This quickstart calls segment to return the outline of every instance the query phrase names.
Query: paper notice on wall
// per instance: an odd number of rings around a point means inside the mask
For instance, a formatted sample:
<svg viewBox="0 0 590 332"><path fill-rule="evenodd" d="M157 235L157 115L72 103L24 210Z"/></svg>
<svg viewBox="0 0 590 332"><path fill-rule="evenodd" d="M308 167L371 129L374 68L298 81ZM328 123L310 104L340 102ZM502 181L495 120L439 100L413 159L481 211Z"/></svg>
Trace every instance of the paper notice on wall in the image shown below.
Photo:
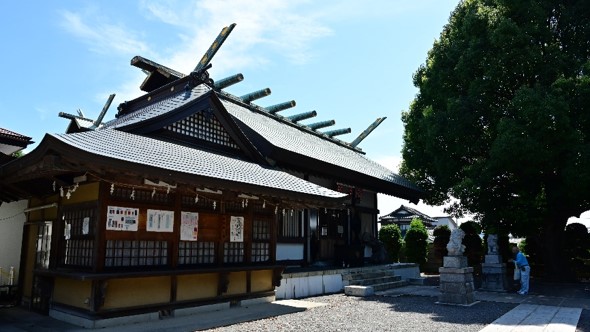
<svg viewBox="0 0 590 332"><path fill-rule="evenodd" d="M243 242L244 240L244 217L232 216L230 222L230 242Z"/></svg>
<svg viewBox="0 0 590 332"><path fill-rule="evenodd" d="M146 230L149 232L173 232L174 216L174 211L160 210L155 210L147 209L147 223Z"/></svg>
<svg viewBox="0 0 590 332"><path fill-rule="evenodd" d="M69 240L71 237L71 223L67 223L67 221L64 226L64 236L65 240Z"/></svg>
<svg viewBox="0 0 590 332"><path fill-rule="evenodd" d="M195 212L181 212L181 218L180 241L197 241L198 237L198 222L199 214Z"/></svg>
<svg viewBox="0 0 590 332"><path fill-rule="evenodd" d="M138 221L139 209L135 208L118 207L114 206L107 206L107 223L106 228L107 230L124 231L138 231Z"/></svg>
<svg viewBox="0 0 590 332"><path fill-rule="evenodd" d="M82 234L84 235L88 235L89 233L89 229L90 219L89 217L85 217L84 219L83 217L82 230Z"/></svg>

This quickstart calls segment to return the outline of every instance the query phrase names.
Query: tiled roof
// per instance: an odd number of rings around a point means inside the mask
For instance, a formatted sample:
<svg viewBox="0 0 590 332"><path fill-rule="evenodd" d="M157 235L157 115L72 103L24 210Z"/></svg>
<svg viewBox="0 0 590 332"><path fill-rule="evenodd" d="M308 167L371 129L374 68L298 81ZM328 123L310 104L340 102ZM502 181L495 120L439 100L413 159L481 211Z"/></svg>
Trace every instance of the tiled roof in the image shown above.
<svg viewBox="0 0 590 332"><path fill-rule="evenodd" d="M120 128L131 125L163 115L177 108L185 105L198 99L211 90L207 85L202 84L188 91L188 92L183 89L178 92L159 101L154 102L149 105L110 121L104 124L101 128Z"/></svg>
<svg viewBox="0 0 590 332"><path fill-rule="evenodd" d="M300 128L282 123L269 115L252 111L245 107L226 100L221 101L230 114L275 146L304 156L309 156L327 163L341 167L411 189L419 190L414 184L381 165L367 158L362 154L334 143L329 140L307 132Z"/></svg>
<svg viewBox="0 0 590 332"><path fill-rule="evenodd" d="M344 194L322 187L291 175L283 171L266 168L258 164L197 149L112 129L102 130L71 134L57 134L52 136L72 147L96 155L168 170L188 174L264 187L309 195L320 196L327 198L343 198Z"/></svg>
<svg viewBox="0 0 590 332"><path fill-rule="evenodd" d="M411 220L415 218L419 218L424 222L436 222L437 220L413 208L407 206L401 205L398 209L384 216L380 217L380 219L385 221L402 219L405 220ZM401 211L404 211L408 213L402 213Z"/></svg>
<svg viewBox="0 0 590 332"><path fill-rule="evenodd" d="M0 137L1 137L9 139L16 141L28 143L32 138L14 132L3 128L0 128Z"/></svg>

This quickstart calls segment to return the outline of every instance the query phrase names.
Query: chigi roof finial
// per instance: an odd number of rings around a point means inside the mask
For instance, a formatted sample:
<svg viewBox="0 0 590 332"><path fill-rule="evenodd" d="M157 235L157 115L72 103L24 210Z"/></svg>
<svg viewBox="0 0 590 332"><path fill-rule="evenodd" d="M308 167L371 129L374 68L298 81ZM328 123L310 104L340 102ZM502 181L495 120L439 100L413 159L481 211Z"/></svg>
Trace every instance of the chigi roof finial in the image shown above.
<svg viewBox="0 0 590 332"><path fill-rule="evenodd" d="M190 79L185 87L187 91L198 85L202 83L206 83L212 87L214 87L214 83L212 79L210 79L207 70L212 67L211 61L214 56L218 50L225 41L233 29L237 25L233 22L230 26L224 27L208 49L194 69L189 75Z"/></svg>

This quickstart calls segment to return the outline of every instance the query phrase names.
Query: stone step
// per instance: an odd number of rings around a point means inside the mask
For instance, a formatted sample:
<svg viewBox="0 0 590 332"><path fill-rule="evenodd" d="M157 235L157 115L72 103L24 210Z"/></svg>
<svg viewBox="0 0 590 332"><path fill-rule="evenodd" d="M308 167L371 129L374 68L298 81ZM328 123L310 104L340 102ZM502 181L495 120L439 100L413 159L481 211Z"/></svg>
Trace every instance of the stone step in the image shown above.
<svg viewBox="0 0 590 332"><path fill-rule="evenodd" d="M355 280L366 279L383 277L392 276L395 274L392 270L375 270L373 271L366 271L348 274L344 274L343 276L343 280Z"/></svg>
<svg viewBox="0 0 590 332"><path fill-rule="evenodd" d="M407 286L410 282L403 280L398 281L388 282L378 284L370 285L352 285L344 287L345 295L362 297L371 296L378 292L400 287Z"/></svg>
<svg viewBox="0 0 590 332"><path fill-rule="evenodd" d="M425 285L426 281L426 278L422 277L418 277L420 278L409 278L408 280L411 285L418 285L422 286Z"/></svg>
<svg viewBox="0 0 590 332"><path fill-rule="evenodd" d="M374 290L372 286L371 286L350 285L352 286L346 286L344 287L345 295L352 296L363 297L370 296L374 295Z"/></svg>
<svg viewBox="0 0 590 332"><path fill-rule="evenodd" d="M350 285L369 285L380 284L390 282L400 281L401 277L400 276L396 276L388 275L389 276L384 276L380 277L363 279L358 279L350 280Z"/></svg>
<svg viewBox="0 0 590 332"><path fill-rule="evenodd" d="M398 280L400 281L396 281L383 283L371 285L374 291L382 291L400 287L406 286L410 283L406 280Z"/></svg>

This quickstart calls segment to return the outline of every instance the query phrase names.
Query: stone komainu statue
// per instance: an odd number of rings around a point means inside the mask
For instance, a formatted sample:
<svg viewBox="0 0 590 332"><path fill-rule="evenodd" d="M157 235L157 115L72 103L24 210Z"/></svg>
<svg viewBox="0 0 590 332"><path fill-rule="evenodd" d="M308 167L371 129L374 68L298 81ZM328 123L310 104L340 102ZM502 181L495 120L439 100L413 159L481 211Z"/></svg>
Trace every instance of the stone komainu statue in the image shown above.
<svg viewBox="0 0 590 332"><path fill-rule="evenodd" d="M498 242L497 244L498 239L498 235L494 234L489 234L487 238L488 251L488 255L497 255L498 253Z"/></svg>
<svg viewBox="0 0 590 332"><path fill-rule="evenodd" d="M465 248L465 247L462 243L462 241L465 235L465 232L459 228L456 229L452 230L449 242L446 247L448 252L449 257L450 256L459 256L463 255Z"/></svg>

